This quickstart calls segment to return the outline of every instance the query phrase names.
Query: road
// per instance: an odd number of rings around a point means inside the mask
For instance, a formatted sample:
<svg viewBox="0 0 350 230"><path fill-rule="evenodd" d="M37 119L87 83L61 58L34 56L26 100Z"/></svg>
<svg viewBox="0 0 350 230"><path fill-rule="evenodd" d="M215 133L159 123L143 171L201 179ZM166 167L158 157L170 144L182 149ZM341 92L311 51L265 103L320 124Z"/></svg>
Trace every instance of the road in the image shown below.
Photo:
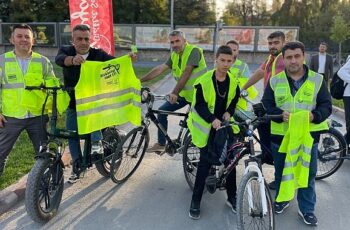
<svg viewBox="0 0 350 230"><path fill-rule="evenodd" d="M65 184L63 199L57 216L44 226L33 222L26 213L23 201L12 210L0 217L0 229L121 229L141 229L145 230L162 229L176 230L181 229L185 230L208 229L235 229L236 217L225 204L225 192L218 191L214 194L204 193L201 208L201 219L196 221L187 217L192 193L185 181L182 166L182 155L171 157L167 155L159 156L153 153L147 153L139 168L127 182L121 185L115 185L111 180L101 177L94 169L87 171L84 178L74 185ZM339 171L331 177L316 183L317 199L316 214L319 220L318 230L327 230L331 229L342 230L349 229L350 223L350 215L348 209L350 205L350 185L349 181L350 169L349 162L345 162ZM289 208L281 215L276 215L276 229L310 229L302 223L297 213L297 204L294 200ZM173 81L168 79L156 92L160 94L168 93L173 85ZM170 124L170 134L175 137L177 133L177 126L178 120L172 118ZM264 174L269 182L273 172L271 167L264 165ZM156 138L155 127L151 125L151 146ZM239 164L238 169L237 184L240 181L243 167ZM65 171L65 179L70 174L70 168ZM341 121L338 117L334 116L336 120Z"/></svg>

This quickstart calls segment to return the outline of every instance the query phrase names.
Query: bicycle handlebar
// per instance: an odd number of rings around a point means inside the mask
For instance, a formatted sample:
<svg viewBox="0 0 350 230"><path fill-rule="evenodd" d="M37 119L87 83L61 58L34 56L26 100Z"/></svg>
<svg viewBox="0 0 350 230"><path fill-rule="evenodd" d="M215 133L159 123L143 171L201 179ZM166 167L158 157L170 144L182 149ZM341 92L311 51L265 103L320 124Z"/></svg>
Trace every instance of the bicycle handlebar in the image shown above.
<svg viewBox="0 0 350 230"><path fill-rule="evenodd" d="M74 91L74 88L72 87L65 87L64 85L56 86L50 86L41 85L37 86L25 86L25 89L28 90L47 90L56 91L61 90L65 91L70 92Z"/></svg>
<svg viewBox="0 0 350 230"><path fill-rule="evenodd" d="M266 122L268 120L282 118L283 116L282 114L278 115L269 115L265 114L265 115L260 117L256 117L252 119L247 119L241 122L233 121L226 121L222 122L221 128L220 126L218 129L218 130L223 128L235 125L237 125L240 127L246 127L252 124L254 125L258 125L258 124Z"/></svg>

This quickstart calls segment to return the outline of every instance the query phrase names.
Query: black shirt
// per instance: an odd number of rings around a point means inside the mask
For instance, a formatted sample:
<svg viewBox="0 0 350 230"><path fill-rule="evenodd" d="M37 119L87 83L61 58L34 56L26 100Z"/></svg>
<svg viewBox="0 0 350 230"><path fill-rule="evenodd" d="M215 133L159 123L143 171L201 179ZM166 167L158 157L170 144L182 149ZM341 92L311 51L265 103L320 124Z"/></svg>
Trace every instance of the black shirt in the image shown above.
<svg viewBox="0 0 350 230"><path fill-rule="evenodd" d="M200 84L196 85L197 92L196 95L196 101L195 108L198 113L206 122L210 123L216 119L222 120L222 116L226 111L230 113L231 117L234 114L236 105L238 101L240 93L240 90L238 86L236 88L236 94L227 109L226 108L229 87L230 83L230 79L228 74L223 82L217 81L215 75L215 70L212 77L213 84L215 89L216 97L214 112L214 115L209 111L208 104L205 102L202 88ZM224 98L222 96L225 94ZM216 86L217 83L217 88ZM219 94L218 92L219 89Z"/></svg>
<svg viewBox="0 0 350 230"><path fill-rule="evenodd" d="M64 83L66 87L72 88L76 86L79 80L80 74L80 65L76 66L66 66L64 65L64 61L67 56L74 56L77 54L75 49L74 46L66 46L60 48L57 55L55 59L56 64L62 67L63 69ZM91 48L89 50L89 54L86 60L95 61L107 61L115 58L116 57L111 56L101 49ZM69 92L70 98L71 98L69 106L69 108L75 109L76 105L75 95L74 92Z"/></svg>

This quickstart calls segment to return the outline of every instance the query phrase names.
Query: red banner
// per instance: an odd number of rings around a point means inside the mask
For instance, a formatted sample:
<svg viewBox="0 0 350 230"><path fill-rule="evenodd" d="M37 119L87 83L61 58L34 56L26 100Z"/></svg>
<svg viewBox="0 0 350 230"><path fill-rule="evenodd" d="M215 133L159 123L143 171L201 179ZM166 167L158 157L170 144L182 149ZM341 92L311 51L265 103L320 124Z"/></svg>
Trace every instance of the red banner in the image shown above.
<svg viewBox="0 0 350 230"><path fill-rule="evenodd" d="M69 0L69 1L71 28L79 24L84 24L90 26L90 36L91 46L102 49L108 53L114 56L114 50L113 25L112 4L112 0Z"/></svg>

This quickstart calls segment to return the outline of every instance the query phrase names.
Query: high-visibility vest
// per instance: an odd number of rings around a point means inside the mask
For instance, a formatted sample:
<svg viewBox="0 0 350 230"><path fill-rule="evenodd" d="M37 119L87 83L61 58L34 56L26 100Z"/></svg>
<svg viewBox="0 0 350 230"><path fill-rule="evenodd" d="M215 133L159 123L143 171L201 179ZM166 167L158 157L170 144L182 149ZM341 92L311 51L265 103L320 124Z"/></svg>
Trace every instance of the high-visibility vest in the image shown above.
<svg viewBox="0 0 350 230"><path fill-rule="evenodd" d="M287 132L283 139L282 143L279 149L279 154L286 154L286 156L278 195L276 199L277 202L289 201L293 199L295 195L295 190L299 188L304 188L308 187L309 172L309 168L311 159L311 152L313 144L313 139L310 133L309 122L309 111L299 111L290 115L289 120L289 127Z"/></svg>
<svg viewBox="0 0 350 230"><path fill-rule="evenodd" d="M92 61L85 61L81 66L81 71L79 80L75 88L76 106L78 125L78 133L83 134L90 133L97 130L112 126L125 124L130 122L138 127L141 123L141 98L140 94L141 84L135 75L130 57L127 55L104 62Z"/></svg>
<svg viewBox="0 0 350 230"><path fill-rule="evenodd" d="M206 122L198 113L195 109L196 99L196 88L194 94L194 95L187 123L189 129L192 137L192 141L194 145L201 148L207 145L207 140L208 142L209 135L211 128L211 123ZM196 82L194 86L200 84L202 88L203 94L204 99L208 106L209 111L213 114L215 109L216 94L212 78L214 71L213 69L205 74ZM236 89L238 83L237 83L236 79L232 74L228 72L228 75L230 79L230 83L228 93L228 97L226 107L227 109L236 94ZM240 130L234 129L234 132L236 133Z"/></svg>
<svg viewBox="0 0 350 230"><path fill-rule="evenodd" d="M314 72L309 69L307 78L305 81L293 97L292 95L287 77L284 71L278 74L270 79L270 85L274 93L276 106L284 111L292 113L305 110L310 112L316 108L316 103L317 95L321 87L323 79L323 76ZM271 134L278 135L285 135L288 129L288 122L284 122L278 123L271 120ZM310 123L310 131L315 131L328 130L328 125L326 121L319 124Z"/></svg>
<svg viewBox="0 0 350 230"><path fill-rule="evenodd" d="M272 64L271 69L271 73L270 78L274 76L279 73L276 73L276 66L279 59L280 58L282 57L282 52L278 54L275 58ZM265 68L265 74L266 72L268 65L266 64L270 63L270 60L274 57L270 54L266 62ZM268 80L266 73L264 77L264 85L266 86L267 82L268 84L269 78Z"/></svg>
<svg viewBox="0 0 350 230"><path fill-rule="evenodd" d="M187 65L187 62L193 48L195 48L199 49L201 57L198 66L193 69L191 75L186 83L184 87L179 94L180 96L185 98L188 102L192 103L194 89L193 86L196 80L205 73L207 72L207 68L202 49L196 46L186 43L183 52L181 56L175 52L174 51L171 53L172 69L172 75L175 79L178 82L183 73ZM181 57L181 66L179 66L179 61Z"/></svg>
<svg viewBox="0 0 350 230"><path fill-rule="evenodd" d="M249 69L248 65L244 62L238 59L236 59L236 60L229 70L235 77L236 75L239 85L240 89L242 89L244 85L248 82L249 78L249 76L247 76L244 74L247 69ZM258 93L257 89L253 86L252 86L247 89L248 97L250 100L254 100L257 97ZM239 98L237 105L237 108L239 108L246 111L248 109L247 102L247 101L242 98Z"/></svg>
<svg viewBox="0 0 350 230"><path fill-rule="evenodd" d="M54 75L51 64L47 58L37 53L33 52L25 76L22 72L14 52L10 51L0 56L1 82L1 99L2 103L1 108L1 113L6 116L17 118L26 118L29 114L33 116L38 116L42 114L42 107L46 97L46 93L39 90L25 90L25 86L38 86L42 85L53 86L59 86L59 81ZM61 101L57 104L60 106L60 112L62 112L61 108L65 107ZM44 112L45 113L49 112L47 108ZM69 101L64 103L68 106ZM48 99L52 101L52 97ZM64 95L66 93L60 92Z"/></svg>

